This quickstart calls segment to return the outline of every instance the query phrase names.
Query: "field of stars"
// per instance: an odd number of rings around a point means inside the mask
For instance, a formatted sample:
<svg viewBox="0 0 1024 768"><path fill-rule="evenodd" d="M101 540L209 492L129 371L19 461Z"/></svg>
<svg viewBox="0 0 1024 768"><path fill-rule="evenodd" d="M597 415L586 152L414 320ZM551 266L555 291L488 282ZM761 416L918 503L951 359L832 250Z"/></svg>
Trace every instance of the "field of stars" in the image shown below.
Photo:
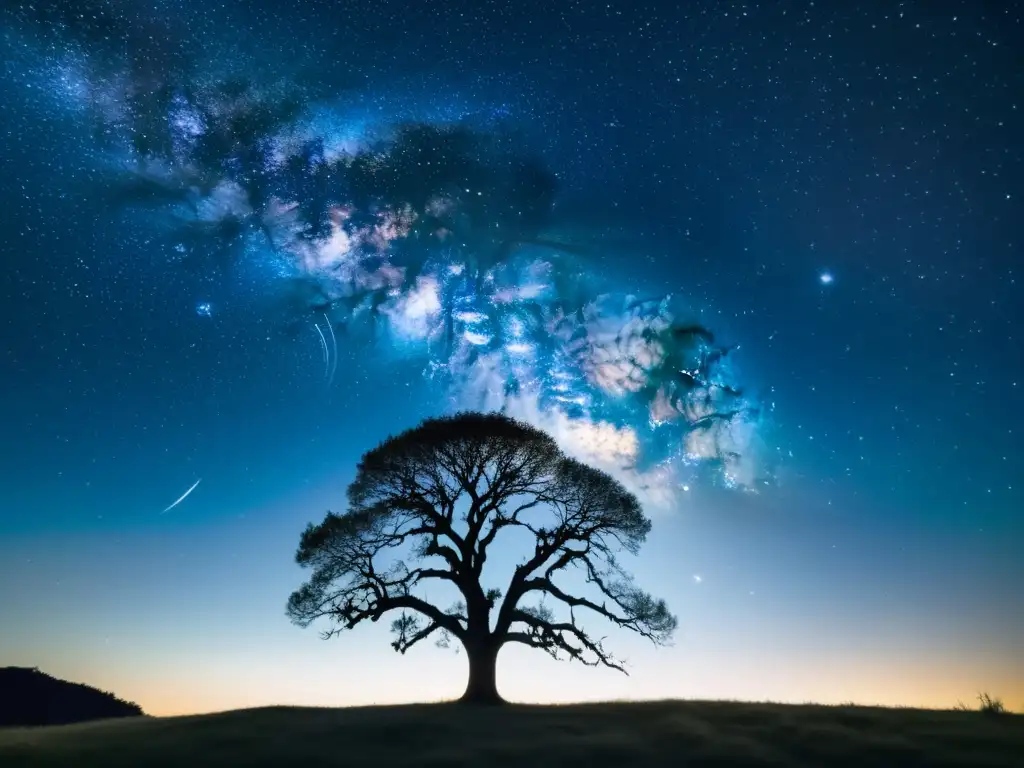
<svg viewBox="0 0 1024 768"><path fill-rule="evenodd" d="M943 705L997 687L1012 709L1024 706L1024 602L1012 585L1024 578L1021 295L1024 26L1019 3L558 3L372 3L83 0L15 5L0 12L4 71L0 93L2 424L0 581L38 586L0 601L18 629L0 640L0 662L50 667L152 702L146 711L180 712L281 701L335 702L310 666L258 673L260 685L234 687L245 671L224 672L223 694L195 678L195 692L153 672L164 648L174 670L220 654L232 630L224 609L245 585L257 585L237 613L246 633L267 621L270 658L300 659L312 640L293 637L280 610L294 577L290 554L303 523L338 505L361 452L425 417L465 410L502 411L551 433L566 453L610 473L636 494L656 523L642 575L681 613L681 638L659 658L637 645L635 681L515 674L512 698L695 696ZM41 604L69 606L86 639L67 657ZM143 606L149 589L208 629L178 632L174 615ZM396 673L374 702L415 699L418 693ZM447 692L440 672L423 696Z"/></svg>

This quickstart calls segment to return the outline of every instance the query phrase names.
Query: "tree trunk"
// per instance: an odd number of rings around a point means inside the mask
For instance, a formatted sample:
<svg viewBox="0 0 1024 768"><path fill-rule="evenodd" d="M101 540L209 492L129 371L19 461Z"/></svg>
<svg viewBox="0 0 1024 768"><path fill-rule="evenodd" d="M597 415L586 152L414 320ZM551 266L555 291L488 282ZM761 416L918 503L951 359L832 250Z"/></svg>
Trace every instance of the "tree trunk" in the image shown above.
<svg viewBox="0 0 1024 768"><path fill-rule="evenodd" d="M464 703L492 705L504 703L496 688L496 665L497 657L500 646L493 638L489 637L483 641L476 643L466 643L466 648L469 664L469 675L466 689L460 700Z"/></svg>

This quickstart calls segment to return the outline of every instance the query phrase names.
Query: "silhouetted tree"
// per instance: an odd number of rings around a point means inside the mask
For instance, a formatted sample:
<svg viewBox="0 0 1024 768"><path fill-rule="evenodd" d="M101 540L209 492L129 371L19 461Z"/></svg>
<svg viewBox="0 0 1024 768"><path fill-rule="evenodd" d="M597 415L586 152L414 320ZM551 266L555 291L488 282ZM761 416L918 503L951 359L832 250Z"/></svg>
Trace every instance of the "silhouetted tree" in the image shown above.
<svg viewBox="0 0 1024 768"><path fill-rule="evenodd" d="M677 623L665 604L637 587L615 559L617 551L637 552L651 527L636 498L610 476L564 455L549 434L500 414L463 413L450 417L424 420L419 426L391 437L363 456L348 491L348 511L343 514L328 513L322 523L305 528L295 559L313 574L290 598L286 613L302 627L324 616L336 624L326 638L395 610L393 647L401 653L437 632L442 646L453 637L466 648L470 675L462 701L500 703L495 679L497 654L505 643L518 643L593 666L602 665L625 672L621 663L577 622L585 610L660 644L667 643ZM510 575L505 590L484 587L482 570L497 536L516 530L532 537L532 549ZM445 610L422 596L422 588L430 583L447 585L461 599ZM555 582L570 568L578 571L587 585L579 595ZM556 617L551 604L562 605L564 616Z"/></svg>

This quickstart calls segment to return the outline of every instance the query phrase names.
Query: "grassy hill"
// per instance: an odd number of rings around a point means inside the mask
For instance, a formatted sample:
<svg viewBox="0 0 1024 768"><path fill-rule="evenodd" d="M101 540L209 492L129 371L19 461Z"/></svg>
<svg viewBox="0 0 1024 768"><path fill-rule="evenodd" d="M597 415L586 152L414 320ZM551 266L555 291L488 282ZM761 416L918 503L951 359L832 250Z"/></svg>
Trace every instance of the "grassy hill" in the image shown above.
<svg viewBox="0 0 1024 768"><path fill-rule="evenodd" d="M1024 717L953 711L671 701L560 706L521 706L477 710L454 704L337 709L275 707L175 718L137 718L65 726L0 730L0 766L73 766L77 768L247 766L375 766L433 766L572 766L630 768L637 766L967 766L985 768L1024 766Z"/></svg>

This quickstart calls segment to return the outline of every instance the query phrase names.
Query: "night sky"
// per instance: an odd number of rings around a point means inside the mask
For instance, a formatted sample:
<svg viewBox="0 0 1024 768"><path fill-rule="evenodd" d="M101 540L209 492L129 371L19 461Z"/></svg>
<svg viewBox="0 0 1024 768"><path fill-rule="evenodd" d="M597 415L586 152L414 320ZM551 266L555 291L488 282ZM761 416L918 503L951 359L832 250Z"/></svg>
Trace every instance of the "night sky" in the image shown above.
<svg viewBox="0 0 1024 768"><path fill-rule="evenodd" d="M389 648L386 621L327 642L288 623L284 601L304 578L293 557L303 526L344 507L344 490L363 451L425 417L467 408L501 408L552 432L567 451L609 471L640 496L655 528L630 570L680 616L675 645L662 650L626 633L608 638L632 674L560 664L524 647L504 649L497 684L507 698L528 701L684 697L952 706L985 690L1024 710L1024 440L1021 253L1024 188L1024 9L1011 2L498 2L83 0L4 6L0 90L0 660L113 691L157 715L281 703L338 705L456 698L465 686L465 655L426 644L401 657ZM696 323L710 329L723 354L705 388L738 415L716 430L686 430L703 413L669 385L697 351L663 333L673 323Z"/></svg>

